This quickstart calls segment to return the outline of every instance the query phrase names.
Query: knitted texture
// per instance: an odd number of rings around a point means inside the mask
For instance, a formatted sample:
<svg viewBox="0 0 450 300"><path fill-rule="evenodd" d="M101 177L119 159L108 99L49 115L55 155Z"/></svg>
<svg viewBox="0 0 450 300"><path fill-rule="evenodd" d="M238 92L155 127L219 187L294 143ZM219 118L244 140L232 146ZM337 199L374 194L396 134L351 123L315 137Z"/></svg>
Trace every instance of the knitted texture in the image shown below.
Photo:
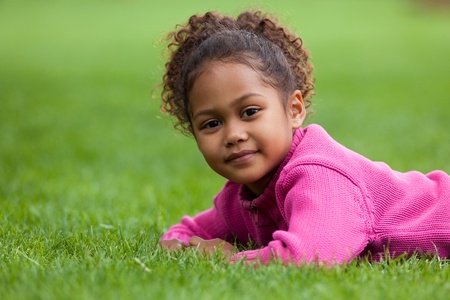
<svg viewBox="0 0 450 300"><path fill-rule="evenodd" d="M384 163L372 161L346 148L335 141L319 125L311 125L296 131L290 151L262 195L254 200L244 186L228 181L214 200L214 206L192 218L185 215L180 223L171 227L161 239L177 238L187 243L190 237L196 235L206 239L219 238L232 242L237 241L244 245L250 242L261 247L257 250L239 252L231 261L243 259L252 260L257 259L263 263L275 257L291 263L317 262L338 263L348 262L357 256L370 254L374 259L379 258L389 251L390 256L416 252L431 253L444 258L450 258L450 176L441 170L425 174L415 171L403 173L395 171Z"/></svg>

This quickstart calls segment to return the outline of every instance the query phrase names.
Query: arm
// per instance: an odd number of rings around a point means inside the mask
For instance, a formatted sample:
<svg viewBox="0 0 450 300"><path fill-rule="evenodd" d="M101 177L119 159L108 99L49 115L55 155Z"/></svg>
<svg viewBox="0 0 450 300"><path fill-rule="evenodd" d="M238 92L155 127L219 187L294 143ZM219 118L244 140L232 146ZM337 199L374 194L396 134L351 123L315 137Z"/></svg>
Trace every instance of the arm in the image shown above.
<svg viewBox="0 0 450 300"><path fill-rule="evenodd" d="M339 263L348 262L360 253L368 243L370 230L368 213L363 203L364 199L361 190L349 178L337 171L329 168L317 165L308 165L306 166L298 166L289 172L281 184L281 188L277 190L277 198L283 203L279 204L285 219L289 221L289 227L287 231L276 231L273 235L274 240L266 247L260 250L248 251L238 253L232 260L245 259L246 262L257 262L266 263L274 257L281 259L286 263L310 263L314 262Z"/></svg>
<svg viewBox="0 0 450 300"><path fill-rule="evenodd" d="M231 238L231 234L228 228L218 213L215 207L202 212L193 218L187 216L183 217L181 222L170 227L168 231L160 238L160 245L170 250L176 250L191 245L190 241L193 236L198 237L202 239L209 240L217 238L222 239L226 239L227 236Z"/></svg>

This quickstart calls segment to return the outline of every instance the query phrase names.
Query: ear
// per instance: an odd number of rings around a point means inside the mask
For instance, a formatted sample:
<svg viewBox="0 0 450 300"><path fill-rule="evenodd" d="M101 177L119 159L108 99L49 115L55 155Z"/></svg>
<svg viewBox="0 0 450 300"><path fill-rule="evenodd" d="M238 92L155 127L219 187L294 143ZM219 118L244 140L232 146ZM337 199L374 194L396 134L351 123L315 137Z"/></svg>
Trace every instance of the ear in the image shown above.
<svg viewBox="0 0 450 300"><path fill-rule="evenodd" d="M289 97L288 102L288 112L290 119L291 117L292 129L296 129L301 127L306 118L306 110L303 101L302 95L300 91L299 90L295 90Z"/></svg>

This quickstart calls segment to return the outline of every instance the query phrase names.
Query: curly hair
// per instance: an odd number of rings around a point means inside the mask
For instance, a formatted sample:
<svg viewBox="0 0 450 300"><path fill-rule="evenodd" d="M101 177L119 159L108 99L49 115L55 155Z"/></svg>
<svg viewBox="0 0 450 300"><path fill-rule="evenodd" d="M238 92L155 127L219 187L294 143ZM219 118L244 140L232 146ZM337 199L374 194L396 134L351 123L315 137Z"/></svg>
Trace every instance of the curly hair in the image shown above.
<svg viewBox="0 0 450 300"><path fill-rule="evenodd" d="M262 75L263 81L276 89L284 100L295 88L301 91L306 108L310 108L314 86L313 67L309 59L309 51L304 47L301 39L286 28L280 25L275 18L260 11L245 11L234 18L214 12L208 12L203 15L193 15L186 24L177 26L175 31L170 32L167 37L168 43L169 61L165 64L166 71L163 77L161 110L175 117L174 127L185 134L189 134L190 119L188 95L196 78L208 62L214 61L229 62L235 62L248 65Z"/></svg>

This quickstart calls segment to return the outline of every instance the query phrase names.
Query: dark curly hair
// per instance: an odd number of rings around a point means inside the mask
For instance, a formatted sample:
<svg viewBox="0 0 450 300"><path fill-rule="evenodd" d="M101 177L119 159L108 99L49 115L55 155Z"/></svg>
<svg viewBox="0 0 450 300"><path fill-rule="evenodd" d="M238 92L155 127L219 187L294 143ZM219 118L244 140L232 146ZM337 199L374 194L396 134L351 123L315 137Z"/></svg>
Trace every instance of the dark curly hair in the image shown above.
<svg viewBox="0 0 450 300"><path fill-rule="evenodd" d="M303 47L303 43L301 39L279 24L275 18L260 11L245 11L234 18L214 12L192 16L186 24L177 26L175 31L170 32L167 37L169 54L170 58L166 65L166 72L163 77L162 88L162 102L161 109L176 118L173 126L185 134L189 134L190 118L188 95L197 77L208 62L215 61L240 63L247 65L261 74L262 80L276 89L282 98L286 99L293 90L297 89L301 91L306 108L310 107L314 86L313 67L309 60L309 51Z"/></svg>

